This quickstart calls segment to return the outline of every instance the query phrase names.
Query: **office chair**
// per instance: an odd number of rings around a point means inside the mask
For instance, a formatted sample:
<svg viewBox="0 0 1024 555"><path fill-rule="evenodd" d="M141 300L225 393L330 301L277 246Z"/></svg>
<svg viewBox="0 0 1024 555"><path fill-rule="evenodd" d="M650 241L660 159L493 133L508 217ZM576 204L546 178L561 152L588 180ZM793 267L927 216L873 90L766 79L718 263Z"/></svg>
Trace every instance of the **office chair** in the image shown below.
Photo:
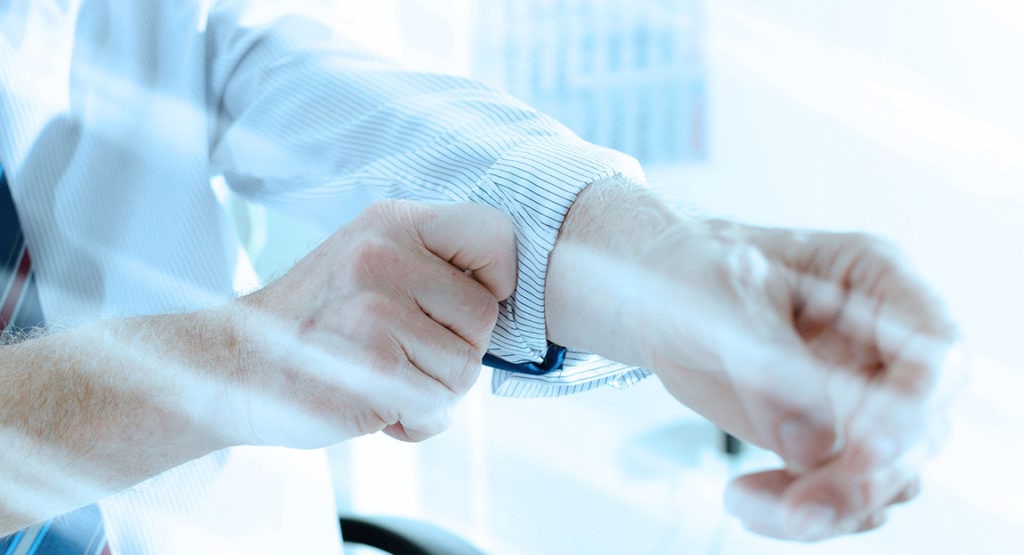
<svg viewBox="0 0 1024 555"><path fill-rule="evenodd" d="M442 528L420 521L396 517L371 517L342 515L339 520L345 546L363 545L381 550L392 555L484 555L486 554L465 540Z"/></svg>

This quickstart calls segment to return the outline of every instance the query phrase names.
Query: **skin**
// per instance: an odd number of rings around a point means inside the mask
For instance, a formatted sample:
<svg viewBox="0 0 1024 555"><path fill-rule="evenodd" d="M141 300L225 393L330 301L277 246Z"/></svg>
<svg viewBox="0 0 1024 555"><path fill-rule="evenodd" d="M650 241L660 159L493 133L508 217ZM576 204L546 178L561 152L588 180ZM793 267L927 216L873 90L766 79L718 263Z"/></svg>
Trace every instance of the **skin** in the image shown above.
<svg viewBox="0 0 1024 555"><path fill-rule="evenodd" d="M511 223L494 209L475 205L430 205L388 201L370 207L298 263L288 274L261 290L216 309L192 313L105 321L5 345L0 360L0 427L7 447L0 454L0 534L5 535L111 494L195 458L233 445L277 445L301 448L323 447L380 430L402 440L421 440L445 429L452 406L474 383L498 313L498 303L514 291L516 271L515 239Z"/></svg>
<svg viewBox="0 0 1024 555"><path fill-rule="evenodd" d="M476 380L501 301L515 290L515 236L510 222L493 208L388 202L371 206L270 286L216 309L192 313L107 321L2 346L0 381L0 424L10 449L0 452L0 535L101 498L192 459L232 445L276 445L314 449L380 430L402 440L421 440L444 430L452 407ZM811 541L880 526L888 507L916 495L920 467L939 442L951 380L955 332L938 302L895 250L872 237L769 229L692 218L641 186L613 177L593 184L576 198L550 259L545 295L549 339L653 370L671 394L733 434L779 453L789 467L738 478L726 494L726 505L754 531L782 538Z"/></svg>
<svg viewBox="0 0 1024 555"><path fill-rule="evenodd" d="M547 288L548 330L553 341L654 370L670 393L732 434L780 454L788 468L739 477L726 492L726 506L753 531L778 538L812 541L873 528L884 522L886 509L917 494L920 468L944 437L946 408L961 376L955 328L938 300L893 246L867 235L760 228L722 221L691 218L642 186L613 180L585 189L570 212L551 258ZM582 266L595 278L581 282L577 271ZM628 232L607 222L629 221Z"/></svg>

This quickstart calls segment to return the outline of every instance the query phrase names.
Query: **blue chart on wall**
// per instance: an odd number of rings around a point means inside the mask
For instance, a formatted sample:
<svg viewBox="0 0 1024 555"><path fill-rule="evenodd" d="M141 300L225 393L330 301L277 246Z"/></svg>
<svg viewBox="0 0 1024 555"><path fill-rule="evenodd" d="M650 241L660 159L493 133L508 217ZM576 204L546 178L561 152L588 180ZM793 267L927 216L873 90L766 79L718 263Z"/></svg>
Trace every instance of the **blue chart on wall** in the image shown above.
<svg viewBox="0 0 1024 555"><path fill-rule="evenodd" d="M537 108L563 122L584 139L631 154L647 165L704 161L707 155L706 118L707 95L701 0L636 0L629 2L606 0L485 0L480 2L475 73L498 85Z"/></svg>

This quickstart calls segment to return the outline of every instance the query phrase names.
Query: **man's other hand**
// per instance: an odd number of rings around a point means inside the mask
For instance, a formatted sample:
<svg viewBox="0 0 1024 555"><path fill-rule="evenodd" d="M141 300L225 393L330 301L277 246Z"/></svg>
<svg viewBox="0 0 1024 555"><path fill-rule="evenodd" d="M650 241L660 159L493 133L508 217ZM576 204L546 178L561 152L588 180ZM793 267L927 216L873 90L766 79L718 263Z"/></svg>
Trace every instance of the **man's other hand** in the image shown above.
<svg viewBox="0 0 1024 555"><path fill-rule="evenodd" d="M550 339L653 370L675 397L734 435L778 453L788 468L741 477L729 485L725 505L752 530L772 537L811 541L872 528L883 522L888 507L916 495L919 469L943 439L947 404L958 380L955 331L938 300L894 248L870 236L758 228L725 221L703 221L686 217L640 187L613 183L581 194L566 221L552 257L548 286L548 322Z"/></svg>

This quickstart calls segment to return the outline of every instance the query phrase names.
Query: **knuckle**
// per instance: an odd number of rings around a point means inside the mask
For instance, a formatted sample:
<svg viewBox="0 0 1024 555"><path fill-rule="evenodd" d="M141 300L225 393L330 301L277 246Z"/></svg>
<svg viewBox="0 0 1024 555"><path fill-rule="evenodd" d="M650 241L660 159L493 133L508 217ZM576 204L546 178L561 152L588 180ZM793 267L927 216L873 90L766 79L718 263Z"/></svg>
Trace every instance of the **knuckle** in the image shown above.
<svg viewBox="0 0 1024 555"><path fill-rule="evenodd" d="M482 354L479 349L473 347L467 346L464 352L454 360L454 366L456 370L449 385L450 389L456 394L460 396L465 395L472 387L475 383L480 373L482 362Z"/></svg>
<svg viewBox="0 0 1024 555"><path fill-rule="evenodd" d="M483 356L488 346L490 337L497 322L499 311L498 302L491 298L487 300L477 302L467 309L468 316L463 333L465 334L465 340L469 342L472 348L473 354L478 359Z"/></svg>
<svg viewBox="0 0 1024 555"><path fill-rule="evenodd" d="M499 302L491 296L489 294L483 304L481 317L489 331L496 323L499 316Z"/></svg>
<svg viewBox="0 0 1024 555"><path fill-rule="evenodd" d="M386 378L400 375L405 364L404 357L393 350L383 341L372 341L363 347L359 362L367 368L375 376Z"/></svg>
<svg viewBox="0 0 1024 555"><path fill-rule="evenodd" d="M421 442L437 435L443 432L450 427L451 423L445 415L440 415L433 422L415 427L405 426L406 437L408 441L415 442Z"/></svg>
<svg viewBox="0 0 1024 555"><path fill-rule="evenodd" d="M356 429L359 435L367 435L376 433L382 430L396 421L397 417L392 411L371 410L366 413L360 413L356 418Z"/></svg>
<svg viewBox="0 0 1024 555"><path fill-rule="evenodd" d="M439 432L449 428L453 420L455 408L460 400L462 396L450 390L447 390L441 393L440 403L433 416L432 420L433 426L431 427Z"/></svg>
<svg viewBox="0 0 1024 555"><path fill-rule="evenodd" d="M460 361L455 363L443 374L434 376L436 387L431 388L429 393L424 400L426 404L423 410L425 414L438 415L452 409L466 392L462 390L463 384L459 383L463 378L463 372Z"/></svg>
<svg viewBox="0 0 1024 555"><path fill-rule="evenodd" d="M477 304L475 321L478 334L483 338L488 337L496 324L499 313L499 306L497 301L488 295L486 299L482 300ZM481 347L486 348L486 344Z"/></svg>
<svg viewBox="0 0 1024 555"><path fill-rule="evenodd" d="M491 209L493 213L490 217L489 226L493 242L498 246L504 249L514 248L516 241L516 232L514 224L510 218L496 209Z"/></svg>
<svg viewBox="0 0 1024 555"><path fill-rule="evenodd" d="M343 334L353 339L359 346L361 359L374 370L390 372L406 361L405 352L395 334L394 323L398 316L398 311L390 299L381 294L365 294L355 298L349 307L349 317L344 319L345 327Z"/></svg>
<svg viewBox="0 0 1024 555"><path fill-rule="evenodd" d="M435 395L430 396L429 405L415 410L406 411L399 420L408 440L416 442L427 439L440 433L450 427L453 419L454 407L460 397L445 388L437 388L441 390Z"/></svg>
<svg viewBox="0 0 1024 555"><path fill-rule="evenodd" d="M388 237L401 241L405 241L409 239L410 230L415 228L417 220L422 219L423 215L422 205L414 202L395 199L387 199L372 203L359 214L351 226L346 226L381 237Z"/></svg>
<svg viewBox="0 0 1024 555"><path fill-rule="evenodd" d="M498 301L481 285L464 281L463 276L459 275L453 280L462 283L459 287L449 293L449 298L452 305L457 307L446 321L445 326L457 335L478 349L481 357L489 342L489 338L497 322L500 310Z"/></svg>
<svg viewBox="0 0 1024 555"><path fill-rule="evenodd" d="M460 212L462 217L492 224L497 225L497 219L508 219L500 210L492 206L475 202L462 202L454 205L452 207Z"/></svg>
<svg viewBox="0 0 1024 555"><path fill-rule="evenodd" d="M853 484L849 500L851 507L862 511L883 506L892 497L889 493L889 482L876 474L872 476L867 476L857 480Z"/></svg>
<svg viewBox="0 0 1024 555"><path fill-rule="evenodd" d="M879 494L880 486L877 481L869 479L861 481L857 488L857 493L855 497L858 507L865 508L871 508L879 506L883 501Z"/></svg>
<svg viewBox="0 0 1024 555"><path fill-rule="evenodd" d="M390 375L398 374L407 363L406 356L398 349L394 349L392 341L385 339L381 339L373 342L367 346L369 351L370 367L377 372L381 374Z"/></svg>
<svg viewBox="0 0 1024 555"><path fill-rule="evenodd" d="M408 203L406 202L394 199L384 199L372 203L366 207L360 215L360 218L368 219L372 221L379 221L382 219L386 220L391 218L402 211Z"/></svg>
<svg viewBox="0 0 1024 555"><path fill-rule="evenodd" d="M385 295L374 293L364 293L354 298L348 308L350 316L347 320L353 323L358 329L371 330L376 334L386 328L386 323L394 316L395 309L391 300Z"/></svg>
<svg viewBox="0 0 1024 555"><path fill-rule="evenodd" d="M889 239L876 234L865 232L851 232L844 235L846 241L856 249L864 253L870 253L891 262L901 261L906 258L902 250L896 243Z"/></svg>
<svg viewBox="0 0 1024 555"><path fill-rule="evenodd" d="M394 264L396 256L391 245L382 239L371 236L364 236L352 248L346 265L352 277L360 286L377 286L386 275L389 267Z"/></svg>
<svg viewBox="0 0 1024 555"><path fill-rule="evenodd" d="M504 250L514 248L516 241L516 229L514 223L508 215L498 209L491 206L472 203L466 203L458 206L464 219L472 223L465 228L467 234L471 234L485 243Z"/></svg>
<svg viewBox="0 0 1024 555"><path fill-rule="evenodd" d="M737 245L727 250L721 259L721 263L718 267L720 281L729 285L733 290L741 292L758 291L763 290L770 276L771 264L761 250L751 245Z"/></svg>

